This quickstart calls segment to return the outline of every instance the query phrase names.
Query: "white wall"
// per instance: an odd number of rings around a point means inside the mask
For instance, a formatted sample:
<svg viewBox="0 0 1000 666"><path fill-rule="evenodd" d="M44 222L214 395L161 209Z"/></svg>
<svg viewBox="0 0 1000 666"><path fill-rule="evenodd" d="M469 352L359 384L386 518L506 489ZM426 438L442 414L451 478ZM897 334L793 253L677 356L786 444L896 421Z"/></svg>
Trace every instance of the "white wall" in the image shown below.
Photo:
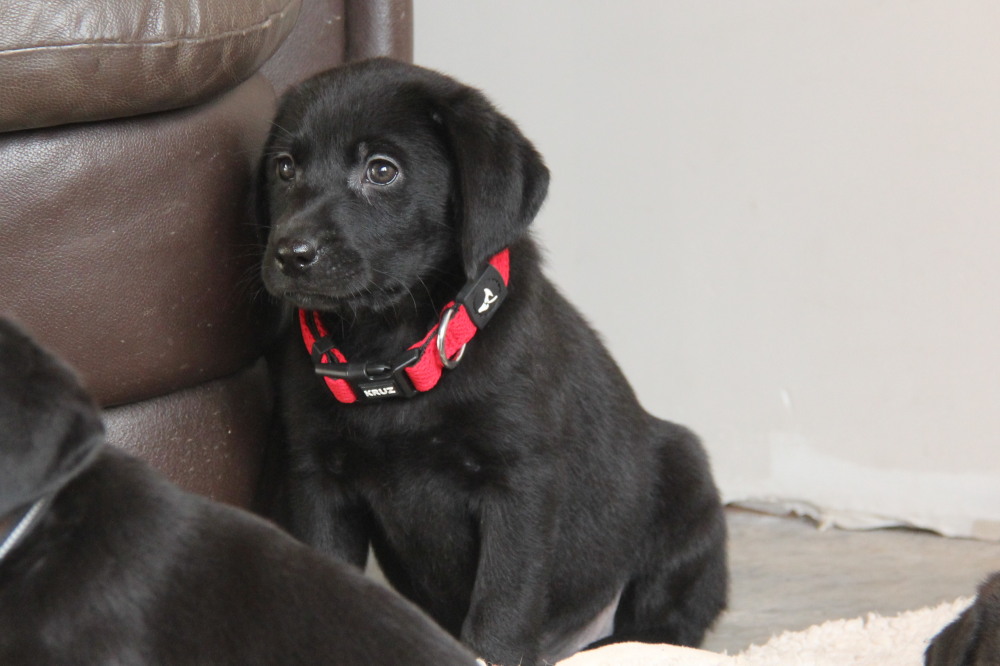
<svg viewBox="0 0 1000 666"><path fill-rule="evenodd" d="M416 60L481 88L534 140L553 170L553 186L535 227L548 251L550 274L601 331L650 412L693 426L705 439L726 499L773 497L808 501L828 510L899 518L952 533L1000 539L1000 39L1000 4L992 0L632 0L616 3L587 0L514 0L509 2L416 0Z"/></svg>

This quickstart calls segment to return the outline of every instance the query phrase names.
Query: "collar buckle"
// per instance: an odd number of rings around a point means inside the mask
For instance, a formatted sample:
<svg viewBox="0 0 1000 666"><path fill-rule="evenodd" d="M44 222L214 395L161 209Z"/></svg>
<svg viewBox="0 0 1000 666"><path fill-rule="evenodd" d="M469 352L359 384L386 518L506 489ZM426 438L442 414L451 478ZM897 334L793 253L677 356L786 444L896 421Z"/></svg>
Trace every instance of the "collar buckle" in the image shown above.
<svg viewBox="0 0 1000 666"><path fill-rule="evenodd" d="M396 359L391 364L376 362L316 363L314 368L317 375L343 380L349 384L360 401L373 402L389 398L406 397L413 397L417 392L405 371L419 359L419 350L411 349Z"/></svg>

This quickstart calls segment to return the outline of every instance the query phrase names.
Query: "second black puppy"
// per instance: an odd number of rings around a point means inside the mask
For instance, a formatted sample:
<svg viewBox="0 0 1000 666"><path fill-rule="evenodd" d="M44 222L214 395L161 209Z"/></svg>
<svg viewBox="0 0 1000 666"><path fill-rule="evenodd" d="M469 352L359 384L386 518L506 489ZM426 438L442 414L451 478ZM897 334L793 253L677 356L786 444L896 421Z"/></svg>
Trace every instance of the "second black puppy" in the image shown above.
<svg viewBox="0 0 1000 666"><path fill-rule="evenodd" d="M106 446L98 410L70 370L10 323L0 317L0 664L7 666L226 666L419 664L425 666L475 666L474 657L414 607L353 569L314 551L258 517L180 490L139 460Z"/></svg>
<svg viewBox="0 0 1000 666"><path fill-rule="evenodd" d="M925 653L925 666L995 666L1000 663L1000 571L991 575L980 585L975 602L955 620L939 632L933 639Z"/></svg>
<svg viewBox="0 0 1000 666"><path fill-rule="evenodd" d="M289 529L307 542L361 565L370 544L392 584L490 662L512 666L563 657L599 638L697 645L726 602L725 523L704 450L689 430L647 415L595 334L543 275L528 227L546 195L549 173L531 143L476 90L423 68L376 59L319 75L292 92L281 105L264 164L263 201L269 232L262 271L268 291L296 309L296 323L284 343L278 370L282 431L276 442L287 472L277 490Z"/></svg>

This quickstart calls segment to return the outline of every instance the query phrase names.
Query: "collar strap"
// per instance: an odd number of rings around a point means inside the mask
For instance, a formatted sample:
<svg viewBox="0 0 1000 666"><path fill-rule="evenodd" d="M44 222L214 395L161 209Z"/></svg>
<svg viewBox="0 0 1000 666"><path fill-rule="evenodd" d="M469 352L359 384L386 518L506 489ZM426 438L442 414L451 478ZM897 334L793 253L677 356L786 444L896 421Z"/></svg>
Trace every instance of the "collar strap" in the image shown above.
<svg viewBox="0 0 1000 666"><path fill-rule="evenodd" d="M35 502L21 517L0 544L0 562L28 535L39 519L44 513L51 501L51 497L45 496Z"/></svg>
<svg viewBox="0 0 1000 666"><path fill-rule="evenodd" d="M466 345L492 318L506 297L509 280L509 250L505 249L492 257L483 271L475 278L464 285L455 299L443 308L439 320L424 337L390 362L349 362L337 348L325 327L318 312L299 310L299 322L302 337L307 350L312 356L316 373L322 377L332 394L342 403L375 401L393 397L412 397L418 393L428 391L436 386L445 368L451 369L460 361Z"/></svg>

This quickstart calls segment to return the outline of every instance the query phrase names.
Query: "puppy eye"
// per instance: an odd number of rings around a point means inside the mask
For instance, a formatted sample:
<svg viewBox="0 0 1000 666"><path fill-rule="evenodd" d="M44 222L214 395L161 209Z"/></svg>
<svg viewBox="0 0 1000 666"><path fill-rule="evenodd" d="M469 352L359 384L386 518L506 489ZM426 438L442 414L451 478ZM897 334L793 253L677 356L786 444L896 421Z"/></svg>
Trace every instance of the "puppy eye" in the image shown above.
<svg viewBox="0 0 1000 666"><path fill-rule="evenodd" d="M391 161L385 158L379 157L370 160L367 165L364 179L373 184L382 186L390 184L396 180L399 174L399 167Z"/></svg>
<svg viewBox="0 0 1000 666"><path fill-rule="evenodd" d="M280 154L274 160L274 166L276 175L282 180L288 182L293 180L296 175L296 166L293 158L287 154Z"/></svg>

